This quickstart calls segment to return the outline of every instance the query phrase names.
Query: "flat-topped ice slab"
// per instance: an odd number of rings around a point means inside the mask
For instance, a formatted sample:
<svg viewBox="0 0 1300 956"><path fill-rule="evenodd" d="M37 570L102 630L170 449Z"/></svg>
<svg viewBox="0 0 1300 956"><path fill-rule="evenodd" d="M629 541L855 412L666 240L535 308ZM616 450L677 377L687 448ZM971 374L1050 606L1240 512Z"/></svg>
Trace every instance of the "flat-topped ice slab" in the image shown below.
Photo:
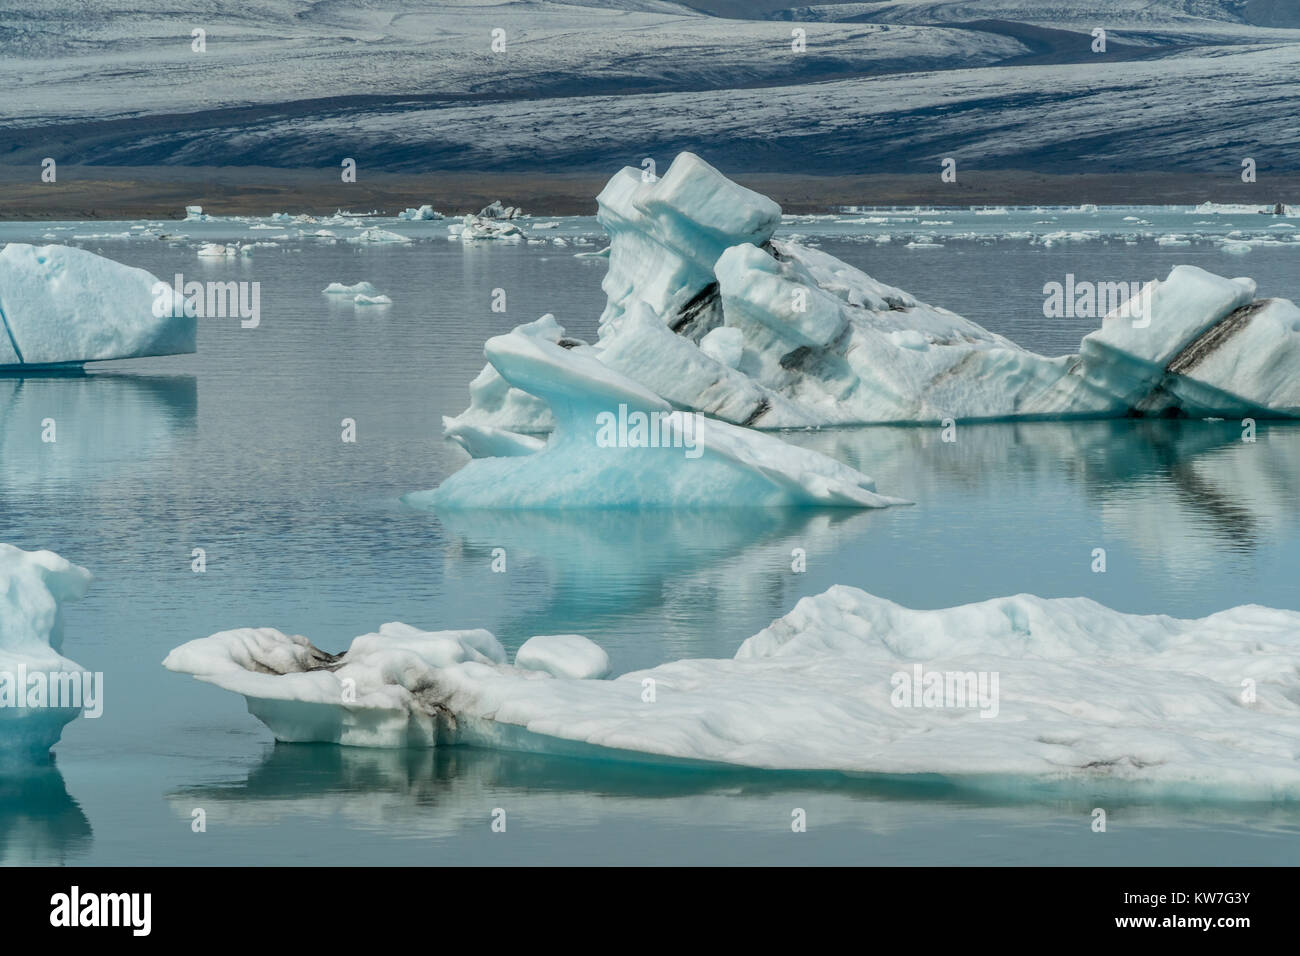
<svg viewBox="0 0 1300 956"><path fill-rule="evenodd" d="M170 653L164 665L242 695L279 740L394 747L466 744L645 762L683 761L764 769L895 775L938 774L976 786L1013 787L1025 779L1076 784L1097 792L1112 787L1234 799L1293 800L1300 798L1300 677L1293 663L1300 648L1300 612L1241 606L1197 620L1120 613L1083 598L1047 599L1024 594L939 610L913 610L848 586L799 600L792 611L742 643L733 659L685 659L603 681L596 649L570 635L541 668L526 644L512 667L499 643L486 631L427 632L392 623L358 639L337 658L273 629L242 629L191 642Z"/></svg>
<svg viewBox="0 0 1300 956"><path fill-rule="evenodd" d="M193 353L196 347L196 319L175 306L175 295L170 287L145 270L128 266L81 249L58 245L36 246L11 242L0 250L0 370L70 367L93 361Z"/></svg>

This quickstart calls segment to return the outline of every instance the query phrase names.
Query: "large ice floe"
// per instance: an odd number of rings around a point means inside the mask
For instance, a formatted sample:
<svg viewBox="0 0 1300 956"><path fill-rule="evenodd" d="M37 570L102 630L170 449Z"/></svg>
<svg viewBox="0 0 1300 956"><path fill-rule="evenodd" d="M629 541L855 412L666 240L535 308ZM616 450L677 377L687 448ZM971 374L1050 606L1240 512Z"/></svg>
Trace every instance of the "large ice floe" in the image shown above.
<svg viewBox="0 0 1300 956"><path fill-rule="evenodd" d="M408 494L403 500L415 507L462 508L557 508L775 506L883 507L907 502L877 493L871 478L818 452L794 446L774 436L692 412L676 410L668 401L602 362L590 346L566 341L552 315L489 340L484 349L495 375L515 393L548 408L555 427L544 444L534 437L490 426L451 425L449 435L477 457L433 491Z"/></svg>
<svg viewBox="0 0 1300 956"><path fill-rule="evenodd" d="M64 726L94 704L83 695L88 688L93 694L97 689L89 673L61 654L63 631L62 603L83 598L92 575L88 571L49 551L28 552L7 544L0 544L0 761L40 758L59 740Z"/></svg>
<svg viewBox="0 0 1300 956"><path fill-rule="evenodd" d="M602 285L608 300L588 356L682 409L762 429L829 425L1151 415L1300 417L1300 309L1285 299L1256 299L1253 280L1222 278L1191 266L1179 266L1129 299L1113 289L1114 306L1098 329L1084 338L1078 354L1050 358L1031 352L946 309L930 306L816 249L772 237L782 214L776 203L734 183L692 153L681 153L661 180L647 182L639 169L625 168L614 176L598 197L598 216L610 238L609 267ZM546 406L488 366L471 387L471 406L447 424L451 433L473 426L531 434L545 433L553 424Z"/></svg>
<svg viewBox="0 0 1300 956"><path fill-rule="evenodd" d="M791 612L742 643L733 659L686 659L600 681L604 661L590 643L571 635L532 638L511 665L495 637L484 630L429 632L394 623L357 639L338 657L270 628L227 631L177 647L163 664L244 696L250 709L280 740L385 747L471 745L627 761L670 762L867 775L939 774L978 786L1033 780L1265 799L1300 799L1300 678L1293 662L1300 647L1300 613L1246 605L1196 620L1123 614L1084 598L1048 599L1022 595L940 610L911 610L851 587L839 586L800 601Z"/></svg>
<svg viewBox="0 0 1300 956"><path fill-rule="evenodd" d="M9 242L0 252L0 369L73 366L93 361L191 353L195 351L196 318L175 301L175 293L150 273L74 247L54 245L40 246Z"/></svg>

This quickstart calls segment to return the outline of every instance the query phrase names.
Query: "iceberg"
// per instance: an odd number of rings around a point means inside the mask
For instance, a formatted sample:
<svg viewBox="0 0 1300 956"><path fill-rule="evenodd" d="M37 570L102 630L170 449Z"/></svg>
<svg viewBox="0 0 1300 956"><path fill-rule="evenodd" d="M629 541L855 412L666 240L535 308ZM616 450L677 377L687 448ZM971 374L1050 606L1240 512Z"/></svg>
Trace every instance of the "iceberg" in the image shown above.
<svg viewBox="0 0 1300 956"><path fill-rule="evenodd" d="M7 544L0 544L0 760L40 759L59 741L64 727L91 704L80 696L89 675L77 664L61 655L63 638L63 603L83 598L92 577L88 571L47 550L28 552ZM76 690L75 706L59 689Z"/></svg>
<svg viewBox="0 0 1300 956"><path fill-rule="evenodd" d="M1300 417L1300 308L1286 299L1256 298L1253 280L1223 278L1185 264L1136 291L1112 289L1101 326L1084 338L1077 354L1050 357L1031 352L946 309L930 306L819 250L774 236L782 212L775 202L734 183L697 156L683 152L657 181L628 166L615 175L598 196L598 218L609 236L608 270L602 284L607 300L589 356L682 409L761 429L847 425L1160 416L1221 416ZM544 413L522 395L500 394L498 384L487 368L471 388L471 407L449 422L537 434L551 426Z"/></svg>
<svg viewBox="0 0 1300 956"><path fill-rule="evenodd" d="M409 237L376 227L371 227L363 230L349 241L357 243L408 243L412 241Z"/></svg>
<svg viewBox="0 0 1300 956"><path fill-rule="evenodd" d="M1109 787L1251 799L1300 799L1300 677L1293 663L1300 644L1300 612L1244 605L1197 620L1120 613L1087 599L1020 595L938 610L912 610L850 586L800 600L791 611L742 643L732 659L685 659L601 681L592 669L557 675L578 654L548 636L549 666L508 665L503 647L485 630L425 632L389 623L337 656L318 650L305 638L265 628L228 631L182 645L168 654L163 666L242 695L279 740L389 747L467 745L618 760L873 775L929 775L1009 786L1013 780L1078 784L1095 793Z"/></svg>
<svg viewBox="0 0 1300 956"><path fill-rule="evenodd" d="M406 208L403 212L398 213L396 219L407 221L425 221L438 220L444 218L442 214L434 210L431 205L425 204L417 208L411 207Z"/></svg>
<svg viewBox="0 0 1300 956"><path fill-rule="evenodd" d="M416 508L619 508L806 506L882 507L909 502L877 493L871 478L816 451L800 448L773 436L696 413L676 410L668 401L598 360L590 347L564 337L553 316L488 340L484 351L501 382L548 405L555 425L543 447L525 434L469 425L452 426L450 431L468 451L492 456L476 457L433 491L408 494L402 500Z"/></svg>
<svg viewBox="0 0 1300 956"><path fill-rule="evenodd" d="M486 219L512 219L522 217L525 213L518 207L504 205L501 200L496 200L480 210L478 217Z"/></svg>
<svg viewBox="0 0 1300 956"><path fill-rule="evenodd" d="M240 246L237 242L232 244L204 243L197 249L197 255L201 258L215 258L219 259L234 257L240 253Z"/></svg>
<svg viewBox="0 0 1300 956"><path fill-rule="evenodd" d="M351 286L338 282L331 282L321 293L327 295L342 295L350 297L361 295L371 296L379 294L377 289L368 281L359 281Z"/></svg>
<svg viewBox="0 0 1300 956"><path fill-rule="evenodd" d="M145 270L131 267L77 248L58 245L37 246L9 242L0 252L0 369L75 366L92 361L193 353L196 347L196 318L185 311L172 289Z"/></svg>
<svg viewBox="0 0 1300 956"><path fill-rule="evenodd" d="M465 216L461 222L449 226L449 239L474 240L489 240L494 239L510 241L520 241L523 237L523 231L517 226L507 221L469 214Z"/></svg>

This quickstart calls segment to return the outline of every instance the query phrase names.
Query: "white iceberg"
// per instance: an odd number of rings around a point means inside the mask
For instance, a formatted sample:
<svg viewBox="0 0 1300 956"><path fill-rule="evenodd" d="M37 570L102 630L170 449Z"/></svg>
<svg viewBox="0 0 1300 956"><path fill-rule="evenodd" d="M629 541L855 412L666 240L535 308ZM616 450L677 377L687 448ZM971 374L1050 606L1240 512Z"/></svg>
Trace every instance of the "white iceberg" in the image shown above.
<svg viewBox="0 0 1300 956"><path fill-rule="evenodd" d="M197 255L201 258L229 258L238 255L240 251L239 243L230 244L210 243L204 243L197 249Z"/></svg>
<svg viewBox="0 0 1300 956"><path fill-rule="evenodd" d="M371 227L363 230L350 241L360 243L408 243L412 241L409 237L376 227Z"/></svg>
<svg viewBox="0 0 1300 956"><path fill-rule="evenodd" d="M85 688L95 688L84 668L60 654L63 641L62 603L83 598L92 575L50 551L27 552L8 544L0 544L0 760L41 758L57 743L66 724L77 717L90 702L80 696Z"/></svg>
<svg viewBox="0 0 1300 956"><path fill-rule="evenodd" d="M434 491L409 494L402 500L417 508L605 508L811 506L884 507L906 501L877 494L871 478L822 454L789 444L776 437L690 412L677 411L662 398L596 359L590 347L564 340L554 319L549 317L488 341L484 353L505 384L549 404L555 425L544 447L530 453L529 436L470 427L452 428L470 453L482 447L495 457L475 458Z"/></svg>
<svg viewBox="0 0 1300 956"><path fill-rule="evenodd" d="M927 305L822 252L793 241L772 239L782 213L773 201L733 183L696 156L683 152L659 181L644 181L639 169L625 168L600 192L598 217L610 237L609 268L602 285L608 299L590 356L681 408L764 429L829 425L1025 419L1098 418L1136 415L1300 417L1300 309L1284 299L1255 299L1253 281L1222 278L1187 265L1141 288L1106 287L1106 318L1073 355L1045 358L944 309ZM450 421L524 432L544 431L549 423L532 416L533 403L486 388L490 376L476 380L469 410Z"/></svg>
<svg viewBox="0 0 1300 956"><path fill-rule="evenodd" d="M1110 785L1254 799L1300 799L1300 674L1293 663L1300 646L1300 613L1246 605L1196 620L1119 613L1084 598L1048 599L1022 595L940 610L911 610L854 588L838 586L809 599L742 644L732 660L687 659L607 680L577 679L507 664L500 644L486 631L426 632L395 623L358 639L338 658L270 628L228 631L182 645L163 664L242 695L279 740L394 747L462 744L648 762L679 761L769 769L893 775L936 774L969 780L1074 782L1096 791Z"/></svg>
<svg viewBox="0 0 1300 956"><path fill-rule="evenodd" d="M478 216L487 219L510 219L522 217L525 213L518 207L504 205L501 200L496 200L479 211Z"/></svg>
<svg viewBox="0 0 1300 956"><path fill-rule="evenodd" d="M331 282L321 293L327 295L341 295L352 297L359 295L377 295L378 291L369 281L360 281L351 285L347 285L337 282Z"/></svg>
<svg viewBox="0 0 1300 956"><path fill-rule="evenodd" d="M354 304L360 306L387 306L392 304L392 298L384 294L377 295L357 294L353 300Z"/></svg>
<svg viewBox="0 0 1300 956"><path fill-rule="evenodd" d="M425 204L417 208L413 207L408 207L402 212L398 213L396 219L407 221L426 221L439 220L444 218L442 214L434 210L431 205Z"/></svg>
<svg viewBox="0 0 1300 956"><path fill-rule="evenodd" d="M467 241L480 240L495 240L518 241L523 238L523 231L511 222L467 214L460 223L449 226L449 239L459 239Z"/></svg>
<svg viewBox="0 0 1300 956"><path fill-rule="evenodd" d="M38 246L10 242L0 252L0 370L44 366L73 366L92 361L193 353L196 347L196 319L188 315L170 287L145 270L131 267L77 248L56 245Z"/></svg>

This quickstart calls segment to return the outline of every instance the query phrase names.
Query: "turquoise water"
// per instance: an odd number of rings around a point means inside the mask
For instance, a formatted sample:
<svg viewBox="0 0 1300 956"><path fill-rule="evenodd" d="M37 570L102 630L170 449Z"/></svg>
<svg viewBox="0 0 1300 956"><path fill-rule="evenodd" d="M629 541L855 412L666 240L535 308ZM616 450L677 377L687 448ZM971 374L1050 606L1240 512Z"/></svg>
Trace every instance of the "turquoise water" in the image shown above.
<svg viewBox="0 0 1300 956"><path fill-rule="evenodd" d="M1084 595L1125 611L1197 616L1244 602L1300 609L1300 427L1261 422L1256 443L1242 443L1239 422L1119 422L965 426L951 445L934 429L884 428L792 433L789 437L856 465L917 506L854 514L815 512L435 516L402 508L399 495L435 486L464 460L440 439L440 417L463 409L485 338L551 310L577 336L593 338L604 262L573 258L573 247L462 245L435 238L398 247L297 242L234 262L197 260L192 243L84 240L86 247L163 275L261 281L262 326L243 330L235 320L201 320L198 355L106 365L83 377L0 378L0 542L52 549L96 573L89 597L67 609L66 654L106 678L105 716L70 724L51 767L0 774L0 860L48 863L822 862L831 863L1295 863L1300 857L1300 809L1109 799L1109 833L1090 832L1091 795L1018 786L996 796L937 780L868 782L803 776L614 767L577 760L462 750L403 754L277 744L235 696L163 670L158 663L175 644L233 626L271 625L332 650L392 619L427 628L488 627L512 650L533 633L582 632L605 646L618 672L686 656L730 656L743 639L831 583L851 584L914 607L940 607L1007 594ZM950 239L943 253L866 243L836 227L819 238L822 248L923 299L955 309L1033 349L1064 352L1095 322L1043 318L1041 285L1068 272L1104 279L1163 273L1177 261L1259 278L1262 292L1300 298L1297 249L1268 247L1231 257L1209 242L1175 248L1105 239L1066 246ZM393 297L392 308L359 310L319 295L327 282L361 279ZM9 224L0 238L33 241L48 227ZM790 834L791 808L808 810L809 832ZM40 442L40 421L56 418L58 443ZM340 442L341 419L357 420L357 444ZM508 290L508 312L491 312L492 289ZM495 807L509 813L507 834L489 829ZM1089 570L1095 547L1107 549L1107 573ZM792 549L807 551L807 573L791 572ZM191 572L191 550L206 550L207 573ZM207 833L190 831L193 809L207 811ZM496 547L507 549L508 572L491 572ZM566 235L593 231L588 222L564 224Z"/></svg>

